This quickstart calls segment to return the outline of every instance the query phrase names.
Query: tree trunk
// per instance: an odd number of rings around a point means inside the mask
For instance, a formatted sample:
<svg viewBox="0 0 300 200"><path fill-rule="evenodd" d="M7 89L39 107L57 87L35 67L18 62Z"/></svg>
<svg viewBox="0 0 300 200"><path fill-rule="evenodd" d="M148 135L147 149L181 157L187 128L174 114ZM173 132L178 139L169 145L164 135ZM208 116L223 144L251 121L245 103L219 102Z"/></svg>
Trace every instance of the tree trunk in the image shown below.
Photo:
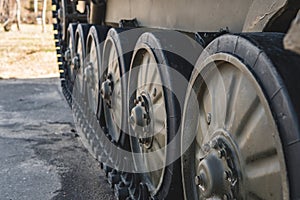
<svg viewBox="0 0 300 200"><path fill-rule="evenodd" d="M5 31L10 31L11 29L12 24L16 21L17 22L17 26L18 30L20 30L21 16L21 5L20 0L8 0L8 2L6 2L9 5L4 7L7 7L7 11L3 8L2 9L3 12L7 12L8 18L7 19L4 23L3 26ZM2 1L1 5L5 5L5 2L3 4L3 0Z"/></svg>
<svg viewBox="0 0 300 200"><path fill-rule="evenodd" d="M38 0L34 0L34 7L35 21L37 19L38 13Z"/></svg>
<svg viewBox="0 0 300 200"><path fill-rule="evenodd" d="M21 4L20 0L16 0L16 12L17 26L18 30L20 30L21 18Z"/></svg>
<svg viewBox="0 0 300 200"><path fill-rule="evenodd" d="M42 17L42 29L44 33L46 30L45 26L46 28L46 16L47 4L47 0L43 0L43 4Z"/></svg>

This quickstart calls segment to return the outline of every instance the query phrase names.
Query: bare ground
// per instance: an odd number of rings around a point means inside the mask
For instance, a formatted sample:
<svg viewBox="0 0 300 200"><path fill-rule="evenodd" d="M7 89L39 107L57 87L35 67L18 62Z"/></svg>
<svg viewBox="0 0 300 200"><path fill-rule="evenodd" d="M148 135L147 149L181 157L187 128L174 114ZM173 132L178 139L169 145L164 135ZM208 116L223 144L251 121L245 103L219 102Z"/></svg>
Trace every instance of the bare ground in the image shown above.
<svg viewBox="0 0 300 200"><path fill-rule="evenodd" d="M42 31L42 25L29 25L21 24L21 31L17 31L15 24L12 28L12 31L8 32L4 32L2 27L0 25L0 78L4 79L13 78L20 78L24 79L31 78L35 78L58 77L59 75L56 59L56 53L54 44L53 35L52 25L47 25L45 34Z"/></svg>

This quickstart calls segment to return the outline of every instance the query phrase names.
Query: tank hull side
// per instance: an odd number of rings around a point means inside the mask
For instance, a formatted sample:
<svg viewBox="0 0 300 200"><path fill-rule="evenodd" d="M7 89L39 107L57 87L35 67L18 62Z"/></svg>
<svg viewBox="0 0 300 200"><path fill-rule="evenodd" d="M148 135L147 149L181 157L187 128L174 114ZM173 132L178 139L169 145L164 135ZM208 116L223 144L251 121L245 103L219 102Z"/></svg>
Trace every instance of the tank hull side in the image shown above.
<svg viewBox="0 0 300 200"><path fill-rule="evenodd" d="M118 23L122 19L131 19L136 18L140 26L147 27L151 27L184 31L193 32L215 32L227 27L232 32L237 32L254 31L259 32L264 30L264 28L272 17L280 11L288 2L288 0L249 0L247 1L241 0L172 0L117 0L107 0L106 19L106 23Z"/></svg>
<svg viewBox="0 0 300 200"><path fill-rule="evenodd" d="M297 16L295 19L292 24L291 29L290 27L289 31L285 37L284 42L285 48L289 50L293 51L299 54L300 56L300 9Z"/></svg>

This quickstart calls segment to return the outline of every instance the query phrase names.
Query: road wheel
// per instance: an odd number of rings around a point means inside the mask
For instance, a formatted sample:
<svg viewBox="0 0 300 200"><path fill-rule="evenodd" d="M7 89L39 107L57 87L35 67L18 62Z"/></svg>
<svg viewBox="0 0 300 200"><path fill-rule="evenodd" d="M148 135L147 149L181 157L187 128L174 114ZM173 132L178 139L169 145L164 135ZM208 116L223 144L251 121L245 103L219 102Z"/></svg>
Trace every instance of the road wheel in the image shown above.
<svg viewBox="0 0 300 200"><path fill-rule="evenodd" d="M295 151L299 152L299 123L293 103L300 95L296 94L287 87L285 79L293 83L294 87L299 88L299 81L294 78L294 73L300 71L295 67L299 61L295 55L282 49L282 34L245 34L240 36L232 35L225 35L213 41L204 51L199 59L190 81L191 86L187 93L183 112L182 139L182 171L184 190L184 196L186 200L199 199L294 199L299 196L299 190L295 190L295 184L299 185L299 175L295 172L295 168L299 167L299 156L293 157ZM283 65L287 69L282 71ZM276 58L276 54L281 56Z"/></svg>
<svg viewBox="0 0 300 200"><path fill-rule="evenodd" d="M73 93L76 89L75 94L76 92L75 98L77 98L77 94L79 99L83 98L83 93L84 69L86 62L85 63L86 53L86 43L90 25L84 24L79 24L77 27L75 35L75 52L74 56L72 60L73 72L73 77L75 77L74 84Z"/></svg>
<svg viewBox="0 0 300 200"><path fill-rule="evenodd" d="M66 79L68 88L70 92L72 92L73 86L75 79L74 64L72 61L74 57L75 53L75 33L77 28L77 24L70 24L68 28L68 30L66 40L66 49L64 55L64 61L65 59L64 65L67 72L66 75L67 73Z"/></svg>
<svg viewBox="0 0 300 200"><path fill-rule="evenodd" d="M181 116L180 103L180 97L178 100L178 90L185 91L184 81L189 75L192 69L191 65L180 59L176 52L183 46L178 45L182 39L180 34L175 32L157 32L145 33L140 37L136 45L134 54L132 59L128 82L129 118L130 125L129 129L131 148L135 169L138 173L135 176L135 183L131 183L130 191L131 197L135 199L148 199L150 196L155 199L171 199L176 197L180 199L181 191L180 163L176 157L176 149L180 145L174 138L176 137ZM176 84L182 80L175 77L175 71L179 73L179 77L184 79L181 83L181 88L178 88Z"/></svg>
<svg viewBox="0 0 300 200"><path fill-rule="evenodd" d="M104 46L103 59L103 64L102 71L103 69L101 84L101 94L104 105L103 106L104 115L105 121L105 125L111 138L111 140L117 143L120 139L121 133L124 129L124 122L125 113L123 105L125 100L124 91L126 91L126 84L125 80L122 76L128 71L129 65L129 59L125 55L122 42L118 34L123 31L120 29L115 29L113 28L109 30Z"/></svg>
<svg viewBox="0 0 300 200"><path fill-rule="evenodd" d="M86 51L86 66L84 70L85 77L84 84L85 89L84 89L87 100L87 105L93 114L93 115L97 116L97 112L98 113L102 112L101 108L102 106L101 98L99 98L100 89L99 83L100 77L102 73L101 71L102 67L102 60L101 56L103 51L103 41L105 40L108 29L104 27L96 26L92 26L89 31L87 42Z"/></svg>
<svg viewBox="0 0 300 200"><path fill-rule="evenodd" d="M129 69L134 46L138 38L142 34L143 29L131 29L111 28L108 33L104 44L103 51L103 56L102 58L103 62L102 66L101 83L101 91L100 91L104 106L103 107L105 121L105 125L108 131L110 139L115 142L121 147L123 148L125 143L125 138L121 137L123 132L127 133L127 110L126 103L127 79L128 75L126 74Z"/></svg>

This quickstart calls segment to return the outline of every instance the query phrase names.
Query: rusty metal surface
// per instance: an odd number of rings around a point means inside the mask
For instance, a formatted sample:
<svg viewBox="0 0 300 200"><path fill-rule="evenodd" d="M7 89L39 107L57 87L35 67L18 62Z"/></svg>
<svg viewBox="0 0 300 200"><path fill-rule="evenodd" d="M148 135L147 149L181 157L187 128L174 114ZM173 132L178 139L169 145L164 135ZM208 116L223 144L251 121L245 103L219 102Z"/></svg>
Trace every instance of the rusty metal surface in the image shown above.
<svg viewBox="0 0 300 200"><path fill-rule="evenodd" d="M246 1L242 0L233 0L231 1L225 0L152 0L107 0L106 20L105 21L109 23L117 23L122 19L131 19L136 18L141 26L153 27L160 28L173 29L192 32L197 31L218 31L222 28L228 27L231 32L245 32L256 31L261 32L268 23L274 16L279 15L290 2L294 0L250 0Z"/></svg>
<svg viewBox="0 0 300 200"><path fill-rule="evenodd" d="M299 11L296 18L294 20L286 36L285 35L284 44L285 48L289 50L293 51L299 54L300 54L300 9Z"/></svg>

